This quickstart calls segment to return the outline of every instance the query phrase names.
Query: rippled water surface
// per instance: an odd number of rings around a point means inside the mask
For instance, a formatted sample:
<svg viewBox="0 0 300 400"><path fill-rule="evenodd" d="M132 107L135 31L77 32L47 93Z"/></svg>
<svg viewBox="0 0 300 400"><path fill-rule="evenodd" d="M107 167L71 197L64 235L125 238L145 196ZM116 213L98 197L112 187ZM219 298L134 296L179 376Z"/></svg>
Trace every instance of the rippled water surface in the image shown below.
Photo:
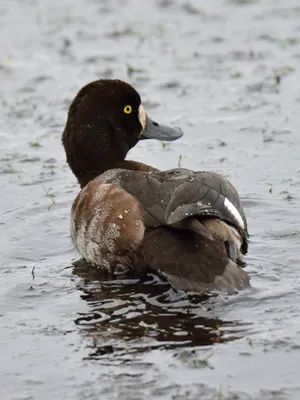
<svg viewBox="0 0 300 400"><path fill-rule="evenodd" d="M7 400L54 399L204 399L279 400L300 398L299 362L300 352L299 234L300 159L300 5L298 0L192 0L188 1L172 0L141 1L135 0L71 0L57 1L12 0L0 3L0 183L1 187L0 206L1 280L0 303L0 398ZM92 270L83 262L72 263L79 258L69 239L69 209L79 187L66 164L60 140L69 103L82 85L100 77L116 77L129 81L139 90L150 115L158 121L180 125L186 134L181 140L165 145L152 141L141 143L130 153L130 157L164 169L180 166L196 169L212 169L226 175L237 187L243 200L251 234L247 269L251 277L252 289L230 296L194 297L176 292L152 275L138 280L112 281L101 272Z"/></svg>

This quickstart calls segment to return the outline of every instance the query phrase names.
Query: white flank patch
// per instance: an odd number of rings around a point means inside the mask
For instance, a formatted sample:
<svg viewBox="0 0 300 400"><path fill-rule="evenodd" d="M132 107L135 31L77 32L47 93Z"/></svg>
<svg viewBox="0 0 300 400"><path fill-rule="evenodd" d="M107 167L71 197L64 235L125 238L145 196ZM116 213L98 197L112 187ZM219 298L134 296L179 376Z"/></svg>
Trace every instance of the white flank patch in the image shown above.
<svg viewBox="0 0 300 400"><path fill-rule="evenodd" d="M224 204L225 208L229 211L236 220L237 221L240 228L245 229L244 221L243 220L240 214L236 208L228 199L229 198L225 198Z"/></svg>

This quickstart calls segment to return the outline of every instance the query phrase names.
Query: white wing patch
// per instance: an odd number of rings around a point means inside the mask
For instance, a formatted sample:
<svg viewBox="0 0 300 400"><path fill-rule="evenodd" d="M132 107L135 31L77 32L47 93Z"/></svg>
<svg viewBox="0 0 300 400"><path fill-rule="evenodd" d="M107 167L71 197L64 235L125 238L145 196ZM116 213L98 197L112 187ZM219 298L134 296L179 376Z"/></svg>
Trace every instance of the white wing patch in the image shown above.
<svg viewBox="0 0 300 400"><path fill-rule="evenodd" d="M241 229L245 229L245 225L242 217L236 208L228 199L229 198L225 198L224 205L225 207L231 214L235 219L237 221L238 225Z"/></svg>

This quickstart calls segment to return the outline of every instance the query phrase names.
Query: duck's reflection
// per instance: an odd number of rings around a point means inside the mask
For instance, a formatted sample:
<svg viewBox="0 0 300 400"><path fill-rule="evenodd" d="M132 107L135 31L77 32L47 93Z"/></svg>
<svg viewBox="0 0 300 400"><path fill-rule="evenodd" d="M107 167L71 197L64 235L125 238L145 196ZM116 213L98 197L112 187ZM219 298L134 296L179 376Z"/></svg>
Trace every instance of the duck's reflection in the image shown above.
<svg viewBox="0 0 300 400"><path fill-rule="evenodd" d="M89 304L89 312L79 315L75 322L80 329L81 333L90 337L91 351L88 358L102 358L114 353L114 359L125 356L134 353L141 353L158 347L169 348L203 346L234 340L240 338L246 330L246 324L238 321L227 321L217 318L207 317L213 313L209 296L193 296L175 292L170 285L151 275L146 275L138 278L134 276L122 276L117 280L112 278L107 271L96 269L82 259L73 263L73 274L81 278L78 287L82 293L81 297Z"/></svg>

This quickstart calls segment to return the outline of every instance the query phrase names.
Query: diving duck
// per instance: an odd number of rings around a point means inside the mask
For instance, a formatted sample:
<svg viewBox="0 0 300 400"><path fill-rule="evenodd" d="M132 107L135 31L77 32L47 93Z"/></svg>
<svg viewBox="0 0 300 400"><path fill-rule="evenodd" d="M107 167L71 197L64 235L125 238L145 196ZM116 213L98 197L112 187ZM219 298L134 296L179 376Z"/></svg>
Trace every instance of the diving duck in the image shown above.
<svg viewBox="0 0 300 400"><path fill-rule="evenodd" d="M152 121L145 111L139 93L130 85L120 80L105 79L89 83L80 90L70 105L62 140L69 166L79 182L81 190L73 202L71 213L71 237L79 253L94 266L108 269L112 274L120 268L132 270L137 273L154 272L164 277L175 288L202 294L213 291L231 292L249 286L249 276L244 270L243 255L247 253L248 235L246 218L237 192L231 183L219 174L208 171L196 171L180 168L163 171L142 163L125 159L127 154L140 140L151 139L170 141L180 138L183 134L180 128L168 127Z"/></svg>

